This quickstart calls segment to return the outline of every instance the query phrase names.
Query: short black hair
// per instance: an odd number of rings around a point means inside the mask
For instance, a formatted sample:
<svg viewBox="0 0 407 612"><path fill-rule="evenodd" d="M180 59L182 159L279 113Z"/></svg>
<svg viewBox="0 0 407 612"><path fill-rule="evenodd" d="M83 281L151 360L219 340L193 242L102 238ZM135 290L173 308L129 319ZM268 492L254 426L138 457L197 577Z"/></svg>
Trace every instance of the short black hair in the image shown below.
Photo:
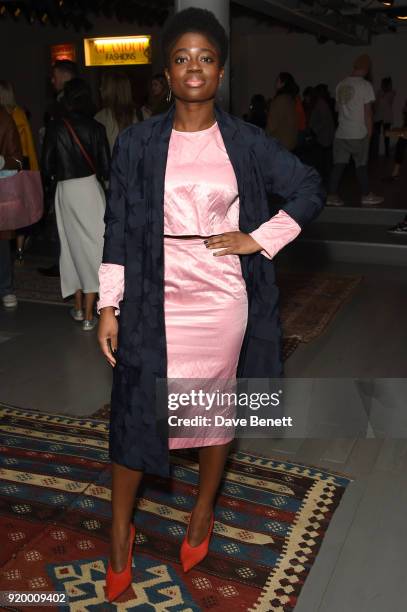
<svg viewBox="0 0 407 612"><path fill-rule="evenodd" d="M76 63L66 59L62 59L64 60L56 60L53 65L53 69L57 69L71 76L71 78L77 77L78 73L78 69Z"/></svg>
<svg viewBox="0 0 407 612"><path fill-rule="evenodd" d="M225 30L212 12L205 9L191 7L174 14L165 25L162 35L162 48L164 61L168 65L168 60L171 49L177 40L179 38L186 33L193 32L204 34L216 47L219 53L220 64L223 68L228 56L228 37Z"/></svg>

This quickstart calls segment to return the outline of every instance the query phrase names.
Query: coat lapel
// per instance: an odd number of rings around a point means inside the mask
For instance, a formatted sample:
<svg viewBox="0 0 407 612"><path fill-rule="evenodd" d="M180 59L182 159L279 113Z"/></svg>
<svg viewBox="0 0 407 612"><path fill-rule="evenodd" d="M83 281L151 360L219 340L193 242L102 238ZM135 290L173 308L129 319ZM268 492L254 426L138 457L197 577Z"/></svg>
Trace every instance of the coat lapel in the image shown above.
<svg viewBox="0 0 407 612"><path fill-rule="evenodd" d="M159 232L163 233L163 218L165 177L169 144L173 122L174 112L174 107L171 107L168 112L164 115L161 121L157 121L152 130L152 146L148 147L149 153L149 158L147 166L149 168L148 179L148 185L151 195L148 202L150 215L148 220L152 225L152 229L154 233Z"/></svg>
<svg viewBox="0 0 407 612"><path fill-rule="evenodd" d="M247 197L247 182L250 178L249 170L250 168L249 149L247 141L242 138L237 123L232 116L225 112L217 106L215 106L215 114L228 155L236 176L239 196L239 227L241 231L246 232L252 231L257 227L253 204L250 198Z"/></svg>

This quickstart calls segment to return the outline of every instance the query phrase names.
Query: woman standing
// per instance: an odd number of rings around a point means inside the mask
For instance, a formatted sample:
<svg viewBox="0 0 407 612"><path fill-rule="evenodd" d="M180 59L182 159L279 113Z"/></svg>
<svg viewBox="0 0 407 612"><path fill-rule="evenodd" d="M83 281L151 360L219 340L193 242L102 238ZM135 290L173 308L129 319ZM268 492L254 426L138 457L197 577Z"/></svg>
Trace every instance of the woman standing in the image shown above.
<svg viewBox="0 0 407 612"><path fill-rule="evenodd" d="M315 158L317 162L315 166L323 178L324 182L328 182L332 167L332 149L335 133L335 125L331 110L328 105L323 90L318 86L313 89L308 118L308 127L315 140Z"/></svg>
<svg viewBox="0 0 407 612"><path fill-rule="evenodd" d="M23 156L23 168L27 170L38 171L39 167L31 127L26 114L24 110L17 105L12 84L8 81L0 80L0 103L11 115L17 127L20 139ZM31 227L17 229L16 245L17 247L16 253L18 262L22 263L24 258L24 249L27 237L31 231Z"/></svg>
<svg viewBox="0 0 407 612"><path fill-rule="evenodd" d="M95 115L95 119L105 127L110 149L112 152L114 144L119 133L133 123L138 123L135 106L132 95L131 84L127 75L118 71L109 72L103 73L100 92L103 108Z"/></svg>
<svg viewBox="0 0 407 612"><path fill-rule="evenodd" d="M385 146L385 155L387 159L390 155L390 140L387 136L386 133L390 128L393 123L393 106L396 93L393 89L393 86L391 77L382 78L380 90L377 92L376 101L374 107L374 132L372 142L372 153L373 158L377 158L379 156L380 146L380 140L382 129L383 129L384 142Z"/></svg>
<svg viewBox="0 0 407 612"><path fill-rule="evenodd" d="M141 109L144 120L153 116L167 111L171 105L168 94L169 93L167 80L163 74L157 74L152 77L150 87L149 98L147 104Z"/></svg>
<svg viewBox="0 0 407 612"><path fill-rule="evenodd" d="M270 104L267 121L266 133L276 139L289 151L293 151L296 147L298 142L299 126L299 117L297 107L298 88L291 74L282 72L276 80L276 93Z"/></svg>
<svg viewBox="0 0 407 612"><path fill-rule="evenodd" d="M24 161L24 168L32 170L39 170L38 161L31 129L27 116L24 110L18 106L16 101L13 87L11 83L0 79L0 104L4 106L11 115L17 127L20 137Z"/></svg>
<svg viewBox="0 0 407 612"><path fill-rule="evenodd" d="M402 117L403 115L402 125L405 130L402 129L402 133L398 139L396 145L394 155L394 163L392 172L390 176L383 179L386 182L390 182L397 181L400 177L400 173L401 169L404 159L407 146L407 100L406 100L402 110Z"/></svg>
<svg viewBox="0 0 407 612"><path fill-rule="evenodd" d="M44 142L42 168L45 178L56 183L55 206L58 230L61 245L60 266L61 288L63 298L75 294L75 307L69 312L75 321L81 321L83 331L90 331L96 326L96 319L93 314L94 303L99 289L98 270L102 258L104 225L103 220L105 209L105 196L98 179L107 179L109 170L109 147L104 127L92 118L93 107L89 89L83 80L76 78L67 82L64 87L64 98L68 111L63 118L50 122Z"/></svg>
<svg viewBox="0 0 407 612"><path fill-rule="evenodd" d="M8 111L0 105L0 173L4 170L21 170L23 158L20 139L16 126ZM11 260L10 247L10 240L13 236L13 232L5 231L0 231L0 296L2 303L5 308L15 308L17 305L17 298L14 292L13 285L13 268Z"/></svg>
<svg viewBox="0 0 407 612"><path fill-rule="evenodd" d="M300 232L300 227L315 217L323 206L318 175L287 152L259 128L232 117L215 106L214 99L223 75L228 50L225 31L210 11L191 8L176 14L168 23L163 34L166 76L176 104L165 114L127 129L118 139L113 159L103 261L100 272L100 313L99 340L103 353L114 368L110 431L110 455L112 462L112 526L111 555L107 575L107 596L110 601L119 596L131 583L131 560L135 531L132 522L133 503L144 472L169 475L168 447L199 446L199 490L180 552L184 572L200 562L207 554L214 518L214 503L230 444L221 440L169 439L155 412L157 378L233 379L236 375L264 377L281 376L280 335L277 305L278 295L271 258ZM267 194L276 193L286 200L281 210L271 218ZM120 307L120 325L114 317Z"/></svg>

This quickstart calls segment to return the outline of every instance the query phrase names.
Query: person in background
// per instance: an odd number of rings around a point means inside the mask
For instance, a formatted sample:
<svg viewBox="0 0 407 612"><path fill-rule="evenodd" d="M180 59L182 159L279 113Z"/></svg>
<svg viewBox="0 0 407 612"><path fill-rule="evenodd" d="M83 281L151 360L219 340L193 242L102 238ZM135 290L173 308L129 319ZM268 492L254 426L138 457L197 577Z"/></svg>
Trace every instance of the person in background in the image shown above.
<svg viewBox="0 0 407 612"><path fill-rule="evenodd" d="M0 171L5 170L18 170L22 168L23 162L23 158L19 134L16 126L9 112L2 106L0 106ZM10 232L0 232L0 297L5 308L13 308L17 306L17 299L13 287L13 277L10 250Z"/></svg>
<svg viewBox="0 0 407 612"><path fill-rule="evenodd" d="M250 104L249 111L244 117L245 121L262 128L265 129L267 122L267 117L266 102L265 97L261 94L256 94L252 96Z"/></svg>
<svg viewBox="0 0 407 612"><path fill-rule="evenodd" d="M380 146L380 140L382 129L383 129L384 142L385 146L385 155L388 159L390 155L390 140L386 135L386 133L390 128L393 123L393 106L396 93L393 89L392 80L390 77L382 79L380 90L377 93L376 102L374 108L374 129L372 141L372 158L375 159L379 156Z"/></svg>
<svg viewBox="0 0 407 612"><path fill-rule="evenodd" d="M288 73L280 73L276 81L276 93L273 99L271 100L267 119L266 132L269 136L276 138L287 150L292 151L296 148L298 137L299 121L296 106L296 100L298 93L298 88L292 76Z"/></svg>
<svg viewBox="0 0 407 612"><path fill-rule="evenodd" d="M78 71L77 64L69 60L57 60L52 67L51 81L55 94L55 100L48 110L51 120L59 119L66 111L64 96L64 88L66 83L73 79L78 77Z"/></svg>
<svg viewBox="0 0 407 612"><path fill-rule="evenodd" d="M312 86L308 86L304 89L303 94L302 105L304 110L306 121L306 125L308 126L309 117L314 103L315 94L314 89Z"/></svg>
<svg viewBox="0 0 407 612"><path fill-rule="evenodd" d="M314 133L310 127L309 122L317 101L314 88L308 85L303 92L302 107L305 114L306 123L305 128L301 133L295 154L300 158L303 163L313 167L321 174L322 158L322 153L321 148Z"/></svg>
<svg viewBox="0 0 407 612"><path fill-rule="evenodd" d="M11 115L17 127L20 137L23 156L23 163L25 168L38 171L39 167L37 155L30 125L28 118L24 109L17 105L14 90L11 83L4 80L0 80L0 103Z"/></svg>
<svg viewBox="0 0 407 612"><path fill-rule="evenodd" d="M375 99L373 87L366 77L371 73L371 61L369 55L362 55L355 60L352 73L338 84L336 91L339 124L335 136L333 148L333 157L334 165L330 179L330 193L326 205L337 206L345 205L343 201L338 194L339 186L345 169L352 156L355 163L357 176L362 192L361 204L365 206L374 206L383 202L384 198L371 193L369 187L368 168L369 144L373 130L373 121L372 104Z"/></svg>
<svg viewBox="0 0 407 612"><path fill-rule="evenodd" d="M121 131L133 123L137 123L138 120L132 95L131 83L127 75L119 71L110 71L103 73L100 91L103 108L95 115L95 119L101 123L105 128L111 152L118 135Z"/></svg>
<svg viewBox="0 0 407 612"><path fill-rule="evenodd" d="M393 182L399 179L401 167L404 160L406 148L407 149L407 99L402 110L403 118L402 128L406 128L406 131L399 137L395 147L394 162L392 173L390 176L383 179L386 182Z"/></svg>
<svg viewBox="0 0 407 612"><path fill-rule="evenodd" d="M315 138L315 143L319 150L318 153L319 164L318 169L324 181L327 182L332 168L332 149L335 133L335 125L331 110L328 105L323 89L318 86L312 89L312 101L309 109L307 126Z"/></svg>
<svg viewBox="0 0 407 612"><path fill-rule="evenodd" d="M160 73L153 76L150 86L150 92L148 101L146 105L142 107L141 111L144 119L148 119L150 117L167 111L172 103L169 95L169 91L167 81L163 74Z"/></svg>
<svg viewBox="0 0 407 612"><path fill-rule="evenodd" d="M300 89L294 79L293 79L295 84L297 93L295 99L296 107L296 111L298 119L298 128L300 133L305 131L306 127L306 117L305 112L301 98L300 93ZM281 79L284 74L284 73L281 73L280 78ZM288 75L292 78L294 78L290 75Z"/></svg>
<svg viewBox="0 0 407 612"><path fill-rule="evenodd" d="M23 169L38 171L39 169L38 161L33 138L30 124L24 110L17 105L13 88L11 83L4 80L0 80L0 103L11 115L17 127L19 133L23 157ZM32 229L28 227L17 230L16 244L17 248L16 250L17 260L22 264L24 257L24 249L27 237Z"/></svg>
<svg viewBox="0 0 407 612"><path fill-rule="evenodd" d="M406 215L403 220L394 226L390 227L387 231L389 233L400 235L407 236L407 215Z"/></svg>
<svg viewBox="0 0 407 612"><path fill-rule="evenodd" d="M336 108L336 101L334 97L330 93L328 85L325 83L319 83L315 88L324 99L326 102L332 114L333 119L335 127L337 127L338 121L338 114Z"/></svg>
<svg viewBox="0 0 407 612"><path fill-rule="evenodd" d="M82 79L75 78L65 84L64 93L66 108L65 116L50 123L46 134L41 165L45 180L56 183L55 207L58 230L61 245L60 270L62 297L75 295L75 307L69 312L75 321L81 321L83 331L90 331L96 326L96 319L92 313L99 287L98 271L102 258L104 226L105 196L98 179L107 180L110 160L110 151L104 127L92 118L93 106L89 88Z"/></svg>
<svg viewBox="0 0 407 612"><path fill-rule="evenodd" d="M40 136L41 141L44 142L47 130L52 121L60 119L63 117L66 111L64 95L64 85L78 76L78 71L77 64L69 60L57 60L52 67L51 81L55 94L55 98L52 104L48 108L44 116L47 120L47 126ZM56 277L60 277L59 264L55 263L48 267L42 267L38 268L39 273L45 276ZM50 185L45 189L44 196L47 210L54 208L46 203L54 200L55 193L49 191ZM50 228L54 237L57 241L57 248L60 252L60 246L57 239L58 233L55 227L55 220L53 215L48 217L51 221Z"/></svg>
<svg viewBox="0 0 407 612"><path fill-rule="evenodd" d="M405 154L407 147L407 99L403 108L403 126L406 130L398 139L395 150L393 170L391 176L382 179L386 182L392 182L399 179L400 175L401 166L404 160ZM387 231L390 233L400 235L407 236L407 214L402 221L391 227Z"/></svg>

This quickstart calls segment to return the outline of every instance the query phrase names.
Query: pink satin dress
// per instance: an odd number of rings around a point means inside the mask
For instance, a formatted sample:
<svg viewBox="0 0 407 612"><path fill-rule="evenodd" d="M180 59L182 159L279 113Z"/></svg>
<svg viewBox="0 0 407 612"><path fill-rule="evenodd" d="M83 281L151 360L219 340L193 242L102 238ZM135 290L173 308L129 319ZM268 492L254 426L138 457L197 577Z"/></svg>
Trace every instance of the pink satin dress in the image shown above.
<svg viewBox="0 0 407 612"><path fill-rule="evenodd" d="M208 129L197 132L180 132L173 129L170 141L165 180L164 215L164 242L165 314L169 384L171 389L171 379L201 379L205 381L215 380L220 382L235 378L239 355L247 322L248 309L246 287L242 275L239 257L235 254L214 258L214 251L206 248L204 238L238 229L238 192L236 178L224 146L219 127L215 124ZM206 438L191 438L192 428L184 433L186 437L170 438L170 448L175 448L225 443L231 438L214 438L213 433ZM168 237L198 235L203 238L189 239Z"/></svg>
<svg viewBox="0 0 407 612"><path fill-rule="evenodd" d="M246 287L242 274L239 255L213 256L214 251L205 247L204 238L218 234L239 230L239 201L236 177L225 148L219 128L216 123L208 129L196 132L171 131L165 179L164 210L164 238L165 316L167 351L167 377L169 382L182 379L205 381L211 390L220 389L222 382L235 380L238 361L247 322L248 310ZM262 247L264 256L271 258L300 232L298 224L281 210L277 215L250 234ZM123 267L103 264L100 273L100 294L99 309L108 305L118 307L118 301L123 295ZM168 446L172 449L227 443L233 436L224 436L219 428L219 438L210 431L190 429L179 437L170 437ZM185 239L180 236L199 236L199 238ZM214 381L215 387L211 387L210 381Z"/></svg>

